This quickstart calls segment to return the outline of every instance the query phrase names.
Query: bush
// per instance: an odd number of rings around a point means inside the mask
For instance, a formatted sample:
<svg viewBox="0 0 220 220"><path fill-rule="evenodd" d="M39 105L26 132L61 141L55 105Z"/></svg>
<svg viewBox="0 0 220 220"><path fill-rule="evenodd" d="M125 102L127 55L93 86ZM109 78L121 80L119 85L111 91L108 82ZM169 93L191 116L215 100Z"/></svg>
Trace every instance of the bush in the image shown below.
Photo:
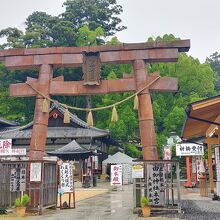
<svg viewBox="0 0 220 220"><path fill-rule="evenodd" d="M150 198L144 196L142 197L141 198L141 207L149 206L150 202L151 202Z"/></svg>
<svg viewBox="0 0 220 220"><path fill-rule="evenodd" d="M27 206L29 202L29 200L30 200L28 195L26 194L24 194L21 198L17 198L15 201L15 206L18 207Z"/></svg>

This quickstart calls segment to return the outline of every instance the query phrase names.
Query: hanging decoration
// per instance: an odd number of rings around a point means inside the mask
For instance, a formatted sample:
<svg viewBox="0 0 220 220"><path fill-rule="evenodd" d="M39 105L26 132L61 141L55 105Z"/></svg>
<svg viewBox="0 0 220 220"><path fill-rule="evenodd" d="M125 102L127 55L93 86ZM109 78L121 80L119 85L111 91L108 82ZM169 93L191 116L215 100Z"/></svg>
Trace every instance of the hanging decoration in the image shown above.
<svg viewBox="0 0 220 220"><path fill-rule="evenodd" d="M70 113L67 107L68 106L66 106L64 114L64 118L63 122L66 123L70 123Z"/></svg>
<svg viewBox="0 0 220 220"><path fill-rule="evenodd" d="M72 109L78 111L85 111L89 112L87 118L87 122L89 126L93 126L93 120L92 111L104 110L105 109L113 108L112 111L112 118L111 118L113 122L117 122L118 120L118 116L116 108L116 106L121 104L129 100L134 97L134 105L133 109L137 110L139 106L138 95L140 93L145 89L147 88L155 82L161 77L159 76L156 78L150 83L148 84L138 91L130 96L120 101L110 105L101 107L91 108L83 108L71 106L58 102L58 101L46 96L35 88L30 83L26 82L26 84L30 86L37 94L41 95L44 99L43 105L42 112L48 112L49 110L48 101L49 101L57 105L59 105L65 108L64 119L64 123L70 123L70 114L69 109Z"/></svg>
<svg viewBox="0 0 220 220"><path fill-rule="evenodd" d="M118 116L117 111L115 105L112 110L112 114L111 121L113 122L117 122L118 120Z"/></svg>
<svg viewBox="0 0 220 220"><path fill-rule="evenodd" d="M138 95L136 93L134 100L134 105L133 109L136 110L138 110L139 106L139 104Z"/></svg>
<svg viewBox="0 0 220 220"><path fill-rule="evenodd" d="M93 118L92 111L89 111L87 118L87 123L91 128L93 125Z"/></svg>
<svg viewBox="0 0 220 220"><path fill-rule="evenodd" d="M43 102L42 109L43 114L44 113L48 113L49 111L49 107L48 102L46 98L45 97Z"/></svg>

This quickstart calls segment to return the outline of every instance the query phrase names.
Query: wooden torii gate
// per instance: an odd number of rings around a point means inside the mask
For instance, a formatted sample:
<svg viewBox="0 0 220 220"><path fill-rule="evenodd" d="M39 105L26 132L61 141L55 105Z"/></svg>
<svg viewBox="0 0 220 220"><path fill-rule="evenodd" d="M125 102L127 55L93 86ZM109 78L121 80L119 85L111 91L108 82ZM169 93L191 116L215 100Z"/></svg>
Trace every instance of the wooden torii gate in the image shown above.
<svg viewBox="0 0 220 220"><path fill-rule="evenodd" d="M158 159L156 143L152 105L150 91L167 92L176 92L178 88L177 79L169 77L161 77L157 80L160 73L148 74L146 68L146 62L175 62L178 58L178 52L187 52L190 47L190 40L179 40L177 41L128 44L93 46L73 47L39 48L0 50L0 60L5 61L5 66L9 69L22 69L39 68L39 75L38 79L28 78L26 82L46 96L57 95L61 95L70 96L104 94L114 92L119 92L138 91L148 84L151 85L139 94L139 124L143 158L146 160L153 160ZM36 93L30 86L25 83L10 84L10 95L16 97L36 96L36 100L32 133L29 154L30 160L42 160L45 153L45 148L49 113L42 113L43 97ZM125 63L132 63L133 67L133 73L132 77L115 80L100 80L99 70L100 64L123 64ZM75 82L65 82L62 77L53 78L53 67L79 67L83 65L84 75L84 80Z"/></svg>

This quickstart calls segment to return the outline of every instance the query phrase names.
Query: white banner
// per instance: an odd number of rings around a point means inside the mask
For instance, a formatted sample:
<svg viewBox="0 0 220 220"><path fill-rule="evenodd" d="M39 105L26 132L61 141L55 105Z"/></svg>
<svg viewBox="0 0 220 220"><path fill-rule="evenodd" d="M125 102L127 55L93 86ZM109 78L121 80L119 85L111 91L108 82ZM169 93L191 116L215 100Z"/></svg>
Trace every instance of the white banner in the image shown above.
<svg viewBox="0 0 220 220"><path fill-rule="evenodd" d="M0 149L0 156L25 156L26 154L26 148L13 148L9 149Z"/></svg>
<svg viewBox="0 0 220 220"><path fill-rule="evenodd" d="M60 191L63 193L69 192L73 192L73 165L69 163L63 163L60 167Z"/></svg>
<svg viewBox="0 0 220 220"><path fill-rule="evenodd" d="M220 195L220 154L219 147L215 147L215 153L216 169L216 175L217 179L216 184L216 193L219 197Z"/></svg>
<svg viewBox="0 0 220 220"><path fill-rule="evenodd" d="M179 156L189 156L200 155L204 155L204 146L202 145L191 143L184 143L180 144L176 144L176 155Z"/></svg>
<svg viewBox="0 0 220 220"><path fill-rule="evenodd" d="M122 186L122 165L111 165L111 186Z"/></svg>

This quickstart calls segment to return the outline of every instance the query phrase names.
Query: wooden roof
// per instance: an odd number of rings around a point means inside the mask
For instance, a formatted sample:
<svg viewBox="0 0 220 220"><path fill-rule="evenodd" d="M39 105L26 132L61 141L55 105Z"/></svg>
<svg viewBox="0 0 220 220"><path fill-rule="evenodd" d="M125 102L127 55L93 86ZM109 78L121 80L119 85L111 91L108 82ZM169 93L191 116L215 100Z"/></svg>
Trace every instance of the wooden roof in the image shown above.
<svg viewBox="0 0 220 220"><path fill-rule="evenodd" d="M62 147L51 152L47 152L47 154L59 157L66 160L81 159L79 158L84 159L91 155L93 155L93 152L88 150L81 146L74 140L73 141Z"/></svg>
<svg viewBox="0 0 220 220"><path fill-rule="evenodd" d="M186 119L183 127L182 134L182 138L188 140L195 138L202 137L208 137L212 135L215 130L217 126L220 126L220 96L217 96L213 97L202 100L189 104L186 110Z"/></svg>
<svg viewBox="0 0 220 220"><path fill-rule="evenodd" d="M18 126L19 124L19 123L12 121L6 120L8 119L0 118L0 127L5 127L14 126Z"/></svg>

